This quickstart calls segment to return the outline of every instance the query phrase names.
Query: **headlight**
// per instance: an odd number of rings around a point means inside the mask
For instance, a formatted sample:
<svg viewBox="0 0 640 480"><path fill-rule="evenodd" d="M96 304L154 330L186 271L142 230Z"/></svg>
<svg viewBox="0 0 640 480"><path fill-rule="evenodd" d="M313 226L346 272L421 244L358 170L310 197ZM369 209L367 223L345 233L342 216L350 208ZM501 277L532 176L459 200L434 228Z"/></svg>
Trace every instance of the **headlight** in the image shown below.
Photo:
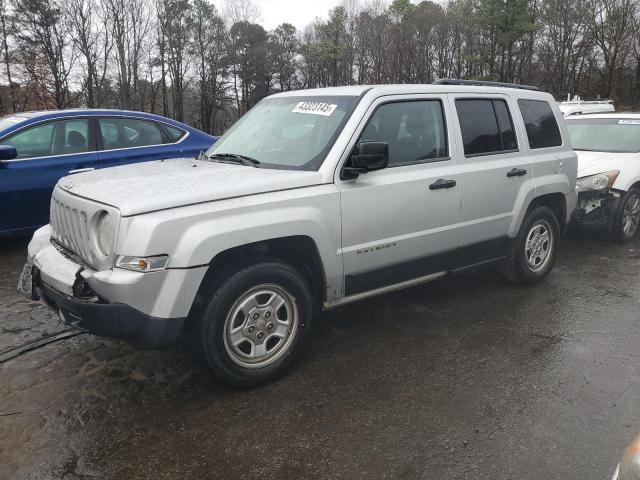
<svg viewBox="0 0 640 480"><path fill-rule="evenodd" d="M104 210L100 210L94 217L94 224L93 233L94 243L98 253L102 256L105 257L109 256L112 252L115 233L115 228L113 216L108 212Z"/></svg>
<svg viewBox="0 0 640 480"><path fill-rule="evenodd" d="M159 255L155 256L142 257L128 256L118 256L115 266L119 268L142 272L149 272L163 270L166 266L168 262L168 255Z"/></svg>
<svg viewBox="0 0 640 480"><path fill-rule="evenodd" d="M577 192L591 191L604 190L612 187L620 171L613 171L605 172L594 175L583 177L577 179L576 188Z"/></svg>

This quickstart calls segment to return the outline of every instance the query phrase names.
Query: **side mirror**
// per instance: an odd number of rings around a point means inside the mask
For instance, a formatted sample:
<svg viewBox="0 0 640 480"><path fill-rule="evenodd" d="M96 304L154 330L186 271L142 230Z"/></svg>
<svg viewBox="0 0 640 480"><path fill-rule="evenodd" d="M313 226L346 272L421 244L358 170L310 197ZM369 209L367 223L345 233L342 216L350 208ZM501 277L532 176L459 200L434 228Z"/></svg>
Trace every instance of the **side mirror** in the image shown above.
<svg viewBox="0 0 640 480"><path fill-rule="evenodd" d="M8 160L15 159L17 156L17 151L15 147L8 145L0 145L0 161L4 160Z"/></svg>
<svg viewBox="0 0 640 480"><path fill-rule="evenodd" d="M362 142L358 144L357 153L352 154L347 165L343 170L343 179L352 179L357 178L359 174L365 173L376 170L387 168L388 164L388 143L384 142Z"/></svg>

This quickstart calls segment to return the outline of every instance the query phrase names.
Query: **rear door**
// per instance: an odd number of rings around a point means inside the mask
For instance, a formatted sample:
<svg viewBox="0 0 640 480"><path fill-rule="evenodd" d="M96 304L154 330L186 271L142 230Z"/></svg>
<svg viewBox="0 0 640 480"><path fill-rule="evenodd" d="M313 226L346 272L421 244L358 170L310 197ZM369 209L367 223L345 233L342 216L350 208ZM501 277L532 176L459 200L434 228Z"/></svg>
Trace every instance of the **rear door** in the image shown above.
<svg viewBox="0 0 640 480"><path fill-rule="evenodd" d="M10 145L16 148L18 155L14 160L0 161L0 231L19 233L21 229L27 231L48 223L50 198L55 185L61 177L80 171L94 169L97 165L96 142L88 119L75 117L30 125L0 140L1 145Z"/></svg>
<svg viewBox="0 0 640 480"><path fill-rule="evenodd" d="M414 97L398 96L378 99L369 109L368 118L348 152L354 154L359 142L386 142L389 146L389 165L386 169L365 173L352 180L337 179L337 184L341 194L342 222L342 250L345 279L345 295L352 295L409 281L440 272L448 267L449 258L444 253L454 251L459 240L456 228L459 218L461 193L457 159L450 157L450 117L445 114L446 97L442 95L422 95Z"/></svg>
<svg viewBox="0 0 640 480"><path fill-rule="evenodd" d="M504 255L508 232L513 219L517 198L525 183L533 181L531 158L521 150L524 137L520 123L514 121L517 106L509 96L493 94L451 94L452 109L457 114L456 130L463 147L458 160L462 171L461 247L465 247L475 258L469 260L476 263Z"/></svg>
<svg viewBox="0 0 640 480"><path fill-rule="evenodd" d="M122 116L114 116L112 117L100 117L97 121L97 137L99 149L99 163L101 168L154 160L177 158L181 156L180 148L175 143L169 131L161 124L148 119L126 117Z"/></svg>
<svg viewBox="0 0 640 480"><path fill-rule="evenodd" d="M574 166L571 161L574 154L572 150L563 147L563 141L557 119L548 101L537 99L520 98L517 103L522 117L527 136L528 155L532 160L535 179L563 175L573 177ZM549 182L543 182L543 186L536 185L537 196L548 193L544 188L549 188ZM575 190L572 185L571 190Z"/></svg>

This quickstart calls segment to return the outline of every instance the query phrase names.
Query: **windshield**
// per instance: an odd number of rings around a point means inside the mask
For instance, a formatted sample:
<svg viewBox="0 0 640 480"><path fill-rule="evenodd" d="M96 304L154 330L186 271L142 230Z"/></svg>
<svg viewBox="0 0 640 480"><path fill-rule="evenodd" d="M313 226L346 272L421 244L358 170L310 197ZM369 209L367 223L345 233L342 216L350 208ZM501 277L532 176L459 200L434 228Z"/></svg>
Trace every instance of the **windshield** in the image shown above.
<svg viewBox="0 0 640 480"><path fill-rule="evenodd" d="M321 165L357 102L358 96L289 96L291 97L268 98L261 101L244 116L206 152L207 156L229 154L247 157L256 160L261 167L303 170L317 170Z"/></svg>
<svg viewBox="0 0 640 480"><path fill-rule="evenodd" d="M640 152L640 119L584 119L567 121L567 125L570 137L574 150L578 150L621 153L631 153Z"/></svg>

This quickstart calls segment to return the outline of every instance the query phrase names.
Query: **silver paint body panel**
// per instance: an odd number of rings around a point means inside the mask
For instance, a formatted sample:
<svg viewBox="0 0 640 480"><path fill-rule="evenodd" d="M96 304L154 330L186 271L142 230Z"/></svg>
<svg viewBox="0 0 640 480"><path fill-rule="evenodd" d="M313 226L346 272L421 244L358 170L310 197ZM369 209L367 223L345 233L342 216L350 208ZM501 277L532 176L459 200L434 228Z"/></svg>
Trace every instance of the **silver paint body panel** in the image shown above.
<svg viewBox="0 0 640 480"><path fill-rule="evenodd" d="M223 251L249 243L291 236L308 236L316 245L325 275L327 308L368 296L345 297L345 277L435 254L501 236L515 236L532 199L546 193L561 193L566 197L568 217L575 208L576 155L566 139L562 146L530 151L517 103L519 97L549 101L565 139L569 137L554 99L549 94L508 88L435 85L391 85L371 87L345 87L278 94L283 95L363 95L318 171L273 170L187 159L142 163L74 175L61 180L54 194L86 212L105 207L119 218L113 245L116 254L139 256L169 254L167 270L142 274L113 268L113 259L91 262L80 274L101 297L131 306L144 313L161 318L186 317L211 260ZM449 160L390 168L360 175L356 180L341 180L340 171L376 106L388 100L439 99L444 105L450 156ZM457 96L504 98L510 106L520 151L516 153L465 158L454 101ZM48 246L49 226L37 231L28 251L31 259ZM456 188L429 191L429 184L440 178L457 179ZM59 259L52 252L40 266L42 271L53 271L63 256L57 252ZM429 275L376 290L374 294L432 279ZM513 167L528 169L526 177L507 178L505 173ZM386 246L367 253L358 253L379 245Z"/></svg>

